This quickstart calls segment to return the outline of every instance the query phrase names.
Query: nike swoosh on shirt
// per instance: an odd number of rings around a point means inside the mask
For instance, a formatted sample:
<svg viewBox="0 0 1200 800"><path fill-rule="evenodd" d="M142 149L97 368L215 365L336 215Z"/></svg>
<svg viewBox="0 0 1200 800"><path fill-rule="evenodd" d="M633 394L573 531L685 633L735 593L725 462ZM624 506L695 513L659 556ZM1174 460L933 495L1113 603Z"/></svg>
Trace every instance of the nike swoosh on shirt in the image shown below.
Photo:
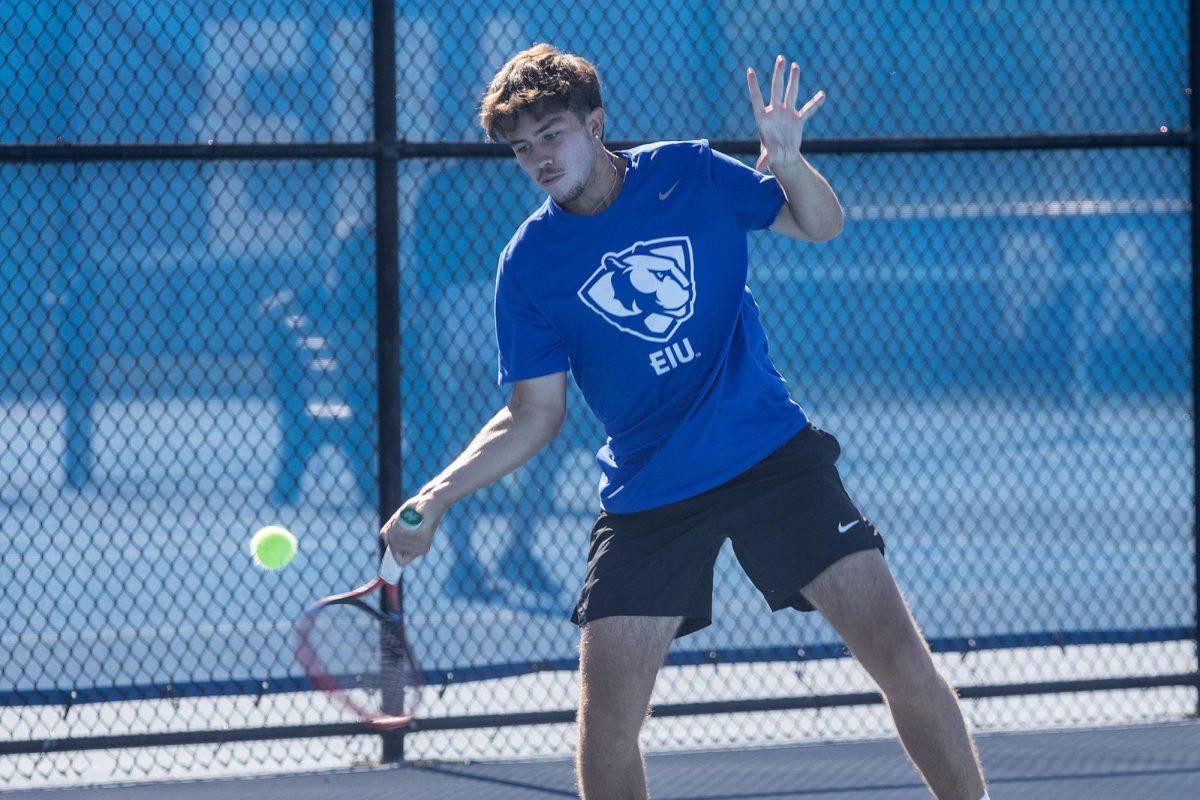
<svg viewBox="0 0 1200 800"><path fill-rule="evenodd" d="M862 520L855 520L846 524L840 523L837 525L838 533L844 533L846 532L858 524Z"/></svg>
<svg viewBox="0 0 1200 800"><path fill-rule="evenodd" d="M678 185L680 181L678 179L671 187L664 191L658 193L658 197L660 201L665 201L675 189Z"/></svg>

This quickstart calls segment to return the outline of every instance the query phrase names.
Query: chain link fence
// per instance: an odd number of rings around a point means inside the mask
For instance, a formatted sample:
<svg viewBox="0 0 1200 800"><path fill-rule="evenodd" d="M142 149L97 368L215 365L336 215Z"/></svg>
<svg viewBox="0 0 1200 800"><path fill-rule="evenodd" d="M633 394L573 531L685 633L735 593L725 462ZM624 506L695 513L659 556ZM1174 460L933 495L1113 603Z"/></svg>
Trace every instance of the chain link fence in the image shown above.
<svg viewBox="0 0 1200 800"><path fill-rule="evenodd" d="M814 421L841 439L844 482L888 540L888 560L975 726L995 728L1180 717L1197 709L1191 200L1187 78L1187 4L1128 0L1089 5L1083 26L1078 3L623 3L551 10L541 3L374 6L394 15L396 75L373 77L371 5L316 0L243 3L15 2L1 11L0 262L0 528L8 545L0 570L3 639L0 780L9 785L371 761L381 744L315 701L291 653L292 621L311 599L358 584L376 566L380 504L381 419L402 426L400 492L412 491L456 454L508 397L496 383L490 296L499 249L543 199L503 149L483 147L474 117L484 85L503 60L536 41L551 41L598 64L613 144L704 136L744 158L758 149L742 74L781 53L801 63L804 91L830 94L809 128L814 160L846 206L846 233L820 247L760 234L750 240L750 278L779 368ZM569 753L577 632L567 619L583 577L603 433L573 389L564 433L525 467L452 509L433 552L406 572L406 616L438 697L404 751L417 759ZM675 643L657 690L647 747L886 735L891 725L870 684L816 615L771 614L726 552L718 562L713 626ZM245 546L252 531L268 522L286 525L301 539L296 562L278 573L256 571ZM398 330L376 331L380 230L398 233ZM373 143L378 89L395 83L398 142ZM378 192L399 198L396 220L374 218ZM398 407L380 407L380 374L399 386ZM378 165L400 153L394 186L380 180ZM379 341L399 348L398 377L379 354ZM1100 147L1067 146L1058 135L1094 134ZM715 702L722 714L709 725L693 722ZM994 136L987 149L953 137Z"/></svg>

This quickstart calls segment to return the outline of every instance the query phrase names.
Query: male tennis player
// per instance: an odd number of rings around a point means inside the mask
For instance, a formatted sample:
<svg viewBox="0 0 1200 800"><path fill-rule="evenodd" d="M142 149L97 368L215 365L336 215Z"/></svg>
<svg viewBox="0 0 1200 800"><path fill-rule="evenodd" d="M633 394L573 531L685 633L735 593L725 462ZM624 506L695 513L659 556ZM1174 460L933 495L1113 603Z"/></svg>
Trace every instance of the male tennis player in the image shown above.
<svg viewBox="0 0 1200 800"><path fill-rule="evenodd" d="M882 556L883 540L846 495L834 464L841 450L834 437L810 424L770 361L757 307L747 287L747 232L765 228L802 241L828 241L842 230L842 209L831 187L800 153L805 122L825 101L821 92L796 111L800 69L775 61L770 105L765 105L753 70L746 73L761 146L759 172L711 149L705 141L658 143L612 153L603 144L605 116L597 73L588 61L542 44L516 55L493 77L482 102L481 123L490 138L510 144L521 167L550 197L516 232L499 258L495 306L501 381L512 384L511 399L451 464L406 502L380 531L402 564L428 551L439 521L452 503L517 468L558 433L564 414L568 370L610 438L599 451L601 512L593 529L587 574L573 618L582 628L577 763L580 795L595 800L648 797L639 737L655 678L672 640L710 624L713 567L724 538L731 537L737 559L773 609L819 610L883 690L907 753L940 800L977 800L986 796L981 771L954 692L937 669ZM406 506L422 512L426 524L407 532L396 520Z"/></svg>

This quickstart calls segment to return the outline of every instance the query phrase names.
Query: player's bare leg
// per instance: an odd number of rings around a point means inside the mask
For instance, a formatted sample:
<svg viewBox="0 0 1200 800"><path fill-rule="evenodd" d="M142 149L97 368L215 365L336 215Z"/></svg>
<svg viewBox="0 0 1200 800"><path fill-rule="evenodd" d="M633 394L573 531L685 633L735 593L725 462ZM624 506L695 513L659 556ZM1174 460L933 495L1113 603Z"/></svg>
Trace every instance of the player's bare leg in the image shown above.
<svg viewBox="0 0 1200 800"><path fill-rule="evenodd" d="M611 617L588 622L582 629L580 655L581 684L578 714L577 777L581 800L644 800L648 797L644 761L638 737L646 716L655 679L681 621L681 617Z"/></svg>
<svg viewBox="0 0 1200 800"><path fill-rule="evenodd" d="M904 748L938 800L979 800L984 794L984 783L976 751L963 719L956 693L940 673L880 552L873 550L855 553L834 563L803 589L804 596L826 617L880 688L886 700Z"/></svg>

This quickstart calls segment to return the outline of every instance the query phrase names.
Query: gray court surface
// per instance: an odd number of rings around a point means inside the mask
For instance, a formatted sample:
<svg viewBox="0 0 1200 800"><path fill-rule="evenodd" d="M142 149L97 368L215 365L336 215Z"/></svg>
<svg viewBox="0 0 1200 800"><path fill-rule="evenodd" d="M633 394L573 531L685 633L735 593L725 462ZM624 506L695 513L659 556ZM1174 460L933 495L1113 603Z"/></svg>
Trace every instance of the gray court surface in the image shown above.
<svg viewBox="0 0 1200 800"><path fill-rule="evenodd" d="M980 735L977 740L993 799L1054 800L1193 800L1200 796L1200 720L1136 726ZM652 796L657 800L845 799L908 800L930 797L895 740L814 744L786 747L659 754L647 756ZM99 800L149 798L167 794L174 800L254 797L263 800L305 800L309 798L488 798L492 800L575 797L571 762L558 760L491 763L435 763L271 777L15 791L5 797L36 799L87 797Z"/></svg>

